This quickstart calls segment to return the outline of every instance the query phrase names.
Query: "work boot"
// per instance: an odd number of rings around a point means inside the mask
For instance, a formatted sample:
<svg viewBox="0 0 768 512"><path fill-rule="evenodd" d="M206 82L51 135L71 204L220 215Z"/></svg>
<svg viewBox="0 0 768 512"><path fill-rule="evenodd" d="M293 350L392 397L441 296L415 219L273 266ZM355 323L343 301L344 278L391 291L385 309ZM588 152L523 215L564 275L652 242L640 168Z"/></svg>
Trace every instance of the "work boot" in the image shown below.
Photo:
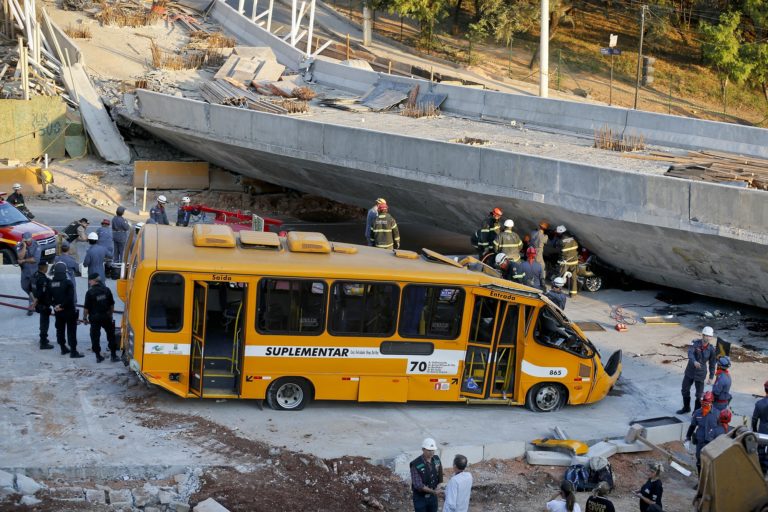
<svg viewBox="0 0 768 512"><path fill-rule="evenodd" d="M103 362L105 358L99 353L96 353L96 362L99 363Z"/></svg>
<svg viewBox="0 0 768 512"><path fill-rule="evenodd" d="M684 414L689 413L691 412L690 405L690 398L686 398L688 399L683 399L683 406L680 410L676 411L676 414Z"/></svg>
<svg viewBox="0 0 768 512"><path fill-rule="evenodd" d="M83 358L84 356L83 354L76 351L77 350L72 350L70 353L70 358Z"/></svg>
<svg viewBox="0 0 768 512"><path fill-rule="evenodd" d="M32 316L34 313L34 311L30 309L31 310L28 310L26 314L28 315L26 316Z"/></svg>
<svg viewBox="0 0 768 512"><path fill-rule="evenodd" d="M70 353L70 351L67 347L62 345L61 348L61 355L65 355Z"/></svg>
<svg viewBox="0 0 768 512"><path fill-rule="evenodd" d="M695 400L694 411L697 410L701 409L701 403L700 399L697 399Z"/></svg>
<svg viewBox="0 0 768 512"><path fill-rule="evenodd" d="M110 361L112 362L116 362L120 361L120 358L113 352L110 357Z"/></svg>
<svg viewBox="0 0 768 512"><path fill-rule="evenodd" d="M42 350L52 349L55 347L47 341L40 343L39 348Z"/></svg>

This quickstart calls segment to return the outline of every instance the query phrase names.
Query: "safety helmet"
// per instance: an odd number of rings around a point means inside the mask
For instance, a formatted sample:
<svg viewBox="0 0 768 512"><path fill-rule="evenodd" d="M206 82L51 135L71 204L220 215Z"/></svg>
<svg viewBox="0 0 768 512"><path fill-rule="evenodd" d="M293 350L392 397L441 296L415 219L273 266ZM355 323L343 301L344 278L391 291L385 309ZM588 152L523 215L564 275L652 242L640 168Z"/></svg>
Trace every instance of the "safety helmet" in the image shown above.
<svg viewBox="0 0 768 512"><path fill-rule="evenodd" d="M725 356L721 356L718 360L717 363L719 367L727 369L731 366L731 362L729 357Z"/></svg>
<svg viewBox="0 0 768 512"><path fill-rule="evenodd" d="M495 207L491 212L493 216L500 217L504 214L503 213L502 209Z"/></svg>
<svg viewBox="0 0 768 512"><path fill-rule="evenodd" d="M714 402L714 396L712 392L708 391L703 394L701 401L702 403L706 403L711 404Z"/></svg>
<svg viewBox="0 0 768 512"><path fill-rule="evenodd" d="M116 213L118 216L122 216L126 210L125 207L121 206L119 206L116 211Z"/></svg>
<svg viewBox="0 0 768 512"><path fill-rule="evenodd" d="M377 198L376 200L376 204L385 204L387 202L385 198Z"/></svg>
<svg viewBox="0 0 768 512"><path fill-rule="evenodd" d="M498 253L495 257L495 262L497 266L499 266L504 263L507 259L507 255L504 253Z"/></svg>
<svg viewBox="0 0 768 512"><path fill-rule="evenodd" d="M90 242L90 240L97 241L99 240L99 237L97 233L96 232L92 232L88 234L87 238Z"/></svg>
<svg viewBox="0 0 768 512"><path fill-rule="evenodd" d="M514 227L514 221L511 219L507 219L506 221L505 219L504 226L506 228L510 228L510 229Z"/></svg>
<svg viewBox="0 0 768 512"><path fill-rule="evenodd" d="M549 223L546 221L542 220L539 224L539 226L542 230L546 230L549 229Z"/></svg>
<svg viewBox="0 0 768 512"><path fill-rule="evenodd" d="M563 287L566 283L566 278L564 277L558 276L553 279L553 282L554 286L559 288Z"/></svg>
<svg viewBox="0 0 768 512"><path fill-rule="evenodd" d="M134 225L134 226L135 231L138 233L144 225L144 223L143 222L139 222Z"/></svg>
<svg viewBox="0 0 768 512"><path fill-rule="evenodd" d="M102 225L110 225L110 220L105 218L106 219L102 219L101 224Z"/></svg>
<svg viewBox="0 0 768 512"><path fill-rule="evenodd" d="M526 251L526 255L529 256L535 256L537 252L535 247L529 247Z"/></svg>
<svg viewBox="0 0 768 512"><path fill-rule="evenodd" d="M432 438L425 438L422 443L422 448L424 449L431 450L433 451L437 449L436 443L434 439Z"/></svg>
<svg viewBox="0 0 768 512"><path fill-rule="evenodd" d="M727 408L720 412L719 418L719 422L725 424L730 424L730 423L732 419L732 413L729 408L728 410Z"/></svg>
<svg viewBox="0 0 768 512"><path fill-rule="evenodd" d="M183 198L182 196L181 202L185 204L189 204L191 201L189 197L188 196L184 196Z"/></svg>
<svg viewBox="0 0 768 512"><path fill-rule="evenodd" d="M566 232L566 227L563 225L558 225L556 228L556 233L558 234L562 234Z"/></svg>
<svg viewBox="0 0 768 512"><path fill-rule="evenodd" d="M701 334L704 336L714 336L714 331L712 327L708 326L707 326L702 329Z"/></svg>
<svg viewBox="0 0 768 512"><path fill-rule="evenodd" d="M20 190L22 188L20 184L18 183L14 183L12 187L14 191L15 190Z"/></svg>
<svg viewBox="0 0 768 512"><path fill-rule="evenodd" d="M377 209L379 212L383 212L388 211L388 205L385 203L381 203L377 205Z"/></svg>
<svg viewBox="0 0 768 512"><path fill-rule="evenodd" d="M163 204L167 203L167 200L166 196L162 195L159 195L157 199L158 203Z"/></svg>

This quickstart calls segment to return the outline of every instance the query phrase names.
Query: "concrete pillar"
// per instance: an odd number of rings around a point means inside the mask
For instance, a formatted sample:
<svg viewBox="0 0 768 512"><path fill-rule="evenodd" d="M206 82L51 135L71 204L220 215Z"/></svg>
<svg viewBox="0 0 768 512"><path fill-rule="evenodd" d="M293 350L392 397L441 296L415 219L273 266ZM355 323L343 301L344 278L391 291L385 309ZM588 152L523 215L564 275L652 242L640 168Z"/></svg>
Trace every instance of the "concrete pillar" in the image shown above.
<svg viewBox="0 0 768 512"><path fill-rule="evenodd" d="M372 10L368 1L367 0L363 0L363 45L368 46L371 44L372 38Z"/></svg>
<svg viewBox="0 0 768 512"><path fill-rule="evenodd" d="M549 39L549 0L541 0L541 19L540 42L540 81L539 96L543 98L548 97L548 77L549 73L548 66L549 49L548 45Z"/></svg>

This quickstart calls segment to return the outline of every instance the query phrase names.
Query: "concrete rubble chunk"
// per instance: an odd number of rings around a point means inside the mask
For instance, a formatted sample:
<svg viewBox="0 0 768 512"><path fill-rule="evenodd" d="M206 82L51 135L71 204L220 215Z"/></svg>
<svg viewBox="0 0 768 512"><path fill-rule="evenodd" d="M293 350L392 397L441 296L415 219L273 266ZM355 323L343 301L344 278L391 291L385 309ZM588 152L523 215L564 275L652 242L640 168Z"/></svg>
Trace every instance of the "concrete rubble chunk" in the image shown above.
<svg viewBox="0 0 768 512"><path fill-rule="evenodd" d="M586 455L589 458L600 456L606 458L606 459L615 454L618 453L618 449L616 445L610 442L602 441L590 447Z"/></svg>
<svg viewBox="0 0 768 512"><path fill-rule="evenodd" d="M0 488L8 487L13 489L14 485L14 475L8 472L0 470Z"/></svg>
<svg viewBox="0 0 768 512"><path fill-rule="evenodd" d="M93 489L86 489L85 492L86 501L93 503L97 503L106 504L106 495L105 491L101 490Z"/></svg>
<svg viewBox="0 0 768 512"><path fill-rule="evenodd" d="M220 504L213 498L209 498L199 503L193 508L193 512L229 512L229 510Z"/></svg>
<svg viewBox="0 0 768 512"><path fill-rule="evenodd" d="M119 506L133 506L133 497L129 489L121 489L117 490L112 490L108 492L110 504L116 507Z"/></svg>
<svg viewBox="0 0 768 512"><path fill-rule="evenodd" d="M171 512L189 512L191 508L187 503L179 502L173 502L168 505L167 509Z"/></svg>
<svg viewBox="0 0 768 512"><path fill-rule="evenodd" d="M21 473L16 473L16 487L21 494L26 495L33 495L44 487L38 483L34 480Z"/></svg>
<svg viewBox="0 0 768 512"><path fill-rule="evenodd" d="M149 505L154 505L159 503L158 494L157 492L153 493L149 492L145 487L140 489L134 489L132 492L134 504L137 507L145 507Z"/></svg>
<svg viewBox="0 0 768 512"><path fill-rule="evenodd" d="M483 460L498 459L512 459L524 456L526 452L526 443L522 441L507 441L509 442L490 443L483 445Z"/></svg>
<svg viewBox="0 0 768 512"><path fill-rule="evenodd" d="M38 504L42 502L42 500L30 495L26 495L21 498L21 499L19 503L20 505L33 506Z"/></svg>
<svg viewBox="0 0 768 512"><path fill-rule="evenodd" d="M571 466L572 456L558 452L548 451L528 450L526 453L526 459L529 464L534 465L565 466Z"/></svg>
<svg viewBox="0 0 768 512"><path fill-rule="evenodd" d="M49 491L49 496L53 499L61 501L85 501L85 493L83 488L79 487L60 487L58 488L54 488Z"/></svg>
<svg viewBox="0 0 768 512"><path fill-rule="evenodd" d="M177 493L170 491L166 490L162 490L158 493L158 497L160 504L167 505L174 501L180 501L180 497Z"/></svg>
<svg viewBox="0 0 768 512"><path fill-rule="evenodd" d="M631 443L627 443L624 439L612 439L609 441L617 447L617 453L633 453L638 452L651 451L651 448L639 441Z"/></svg>

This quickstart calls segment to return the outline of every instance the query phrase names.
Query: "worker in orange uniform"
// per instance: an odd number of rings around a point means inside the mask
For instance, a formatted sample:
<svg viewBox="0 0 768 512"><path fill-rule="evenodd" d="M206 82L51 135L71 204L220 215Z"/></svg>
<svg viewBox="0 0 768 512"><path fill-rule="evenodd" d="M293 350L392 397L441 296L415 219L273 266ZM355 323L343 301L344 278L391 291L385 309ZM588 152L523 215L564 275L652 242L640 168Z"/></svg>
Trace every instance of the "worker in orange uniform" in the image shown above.
<svg viewBox="0 0 768 512"><path fill-rule="evenodd" d="M399 230L396 221L388 212L388 205L385 203L380 203L377 208L379 213L374 220L371 227L369 238L371 245L378 248L391 249L399 249L400 245L400 239Z"/></svg>

